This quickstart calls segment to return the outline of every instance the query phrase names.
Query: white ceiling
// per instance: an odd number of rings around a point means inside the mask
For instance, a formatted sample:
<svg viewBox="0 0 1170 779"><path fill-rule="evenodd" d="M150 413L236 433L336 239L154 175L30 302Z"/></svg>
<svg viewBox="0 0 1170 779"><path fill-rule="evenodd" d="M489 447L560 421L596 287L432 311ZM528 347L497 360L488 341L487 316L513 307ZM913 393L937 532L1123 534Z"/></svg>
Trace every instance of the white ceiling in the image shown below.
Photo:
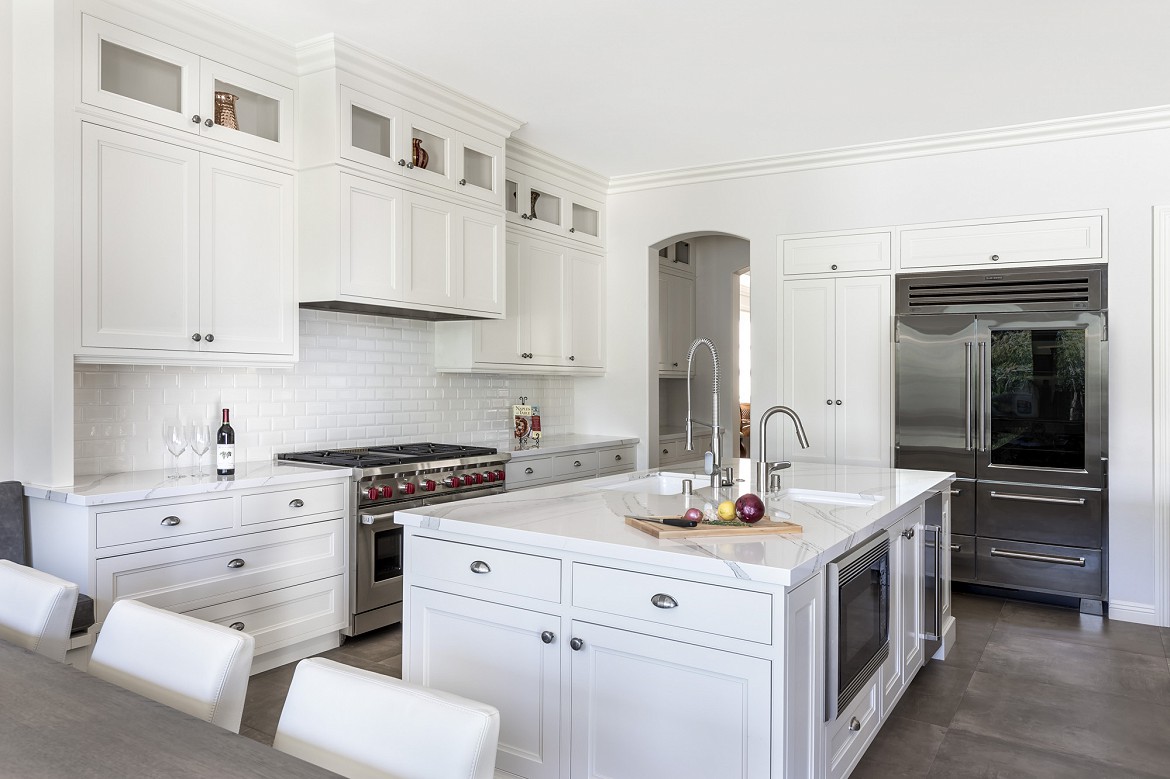
<svg viewBox="0 0 1170 779"><path fill-rule="evenodd" d="M1160 0L556 0L196 0L208 9L292 44L332 32L527 122L516 135L543 149L609 176L653 171L1168 104L1170 3Z"/></svg>

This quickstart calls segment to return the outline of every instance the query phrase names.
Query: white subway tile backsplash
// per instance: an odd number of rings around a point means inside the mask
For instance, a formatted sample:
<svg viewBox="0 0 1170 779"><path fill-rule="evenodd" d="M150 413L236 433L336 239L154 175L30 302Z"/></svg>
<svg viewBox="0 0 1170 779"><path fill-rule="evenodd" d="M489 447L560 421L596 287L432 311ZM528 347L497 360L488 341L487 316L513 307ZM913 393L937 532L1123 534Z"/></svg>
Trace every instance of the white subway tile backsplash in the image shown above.
<svg viewBox="0 0 1170 779"><path fill-rule="evenodd" d="M75 473L79 475L159 468L172 463L161 438L163 421L177 417L218 427L221 407L230 408L240 461L268 459L282 451L433 440L459 444L480 443L511 448L511 405L522 395L540 406L545 436L571 432L573 420L572 378L560 377L442 374L433 370L434 324L419 321L307 310L300 312L301 361L292 368L248 368L87 365L75 367ZM182 463L191 463L191 453L184 453Z"/></svg>

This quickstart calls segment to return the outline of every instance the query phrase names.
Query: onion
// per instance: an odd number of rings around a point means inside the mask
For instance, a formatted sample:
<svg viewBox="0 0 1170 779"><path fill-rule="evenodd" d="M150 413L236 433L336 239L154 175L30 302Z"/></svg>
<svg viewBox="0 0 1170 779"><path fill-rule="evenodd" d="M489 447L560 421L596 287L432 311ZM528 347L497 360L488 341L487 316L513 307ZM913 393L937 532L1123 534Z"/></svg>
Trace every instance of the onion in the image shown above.
<svg viewBox="0 0 1170 779"><path fill-rule="evenodd" d="M747 493L740 497L735 503L735 508L736 516L744 522L749 524L757 522L765 516L765 505L763 500L758 496L751 493Z"/></svg>
<svg viewBox="0 0 1170 779"><path fill-rule="evenodd" d="M704 517L702 509L691 507L684 513L683 518L688 521L697 522L701 522Z"/></svg>

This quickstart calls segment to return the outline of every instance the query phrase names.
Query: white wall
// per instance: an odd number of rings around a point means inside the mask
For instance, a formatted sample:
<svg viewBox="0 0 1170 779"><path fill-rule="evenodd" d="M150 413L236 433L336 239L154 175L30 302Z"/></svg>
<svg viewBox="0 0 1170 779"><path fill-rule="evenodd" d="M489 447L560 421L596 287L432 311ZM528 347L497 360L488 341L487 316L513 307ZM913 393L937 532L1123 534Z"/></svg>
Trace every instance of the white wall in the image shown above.
<svg viewBox="0 0 1170 779"><path fill-rule="evenodd" d="M700 232L721 232L741 236L750 242L752 277L753 407L764 408L778 401L780 325L776 236L781 234L996 216L1108 208L1110 265L1110 601L1142 606L1154 604L1152 473L1152 400L1151 205L1170 202L1170 178L1156 173L1170 165L1170 130L1149 131L819 169L618 194L609 198L610 363L608 376L578 390L576 412L583 419L605 410L638 425L626 408L645 396L649 382L646 351L648 272L646 247L666 236Z"/></svg>
<svg viewBox="0 0 1170 779"><path fill-rule="evenodd" d="M162 421L180 414L185 421L205 421L218 428L221 408L230 408L239 461L268 460L275 452L419 441L488 444L504 450L512 448L512 406L522 394L541 407L543 435L550 444L573 427L573 378L435 373L434 364L434 323L343 313L301 310L300 360L293 369L88 365L75 367L75 470L78 475L159 468L172 462L161 441ZM181 463L190 464L191 453L185 453Z"/></svg>
<svg viewBox="0 0 1170 779"><path fill-rule="evenodd" d="M12 0L0 0L0 481L13 478L13 390L14 386L13 345L13 307L12 226L13 201L12 172Z"/></svg>

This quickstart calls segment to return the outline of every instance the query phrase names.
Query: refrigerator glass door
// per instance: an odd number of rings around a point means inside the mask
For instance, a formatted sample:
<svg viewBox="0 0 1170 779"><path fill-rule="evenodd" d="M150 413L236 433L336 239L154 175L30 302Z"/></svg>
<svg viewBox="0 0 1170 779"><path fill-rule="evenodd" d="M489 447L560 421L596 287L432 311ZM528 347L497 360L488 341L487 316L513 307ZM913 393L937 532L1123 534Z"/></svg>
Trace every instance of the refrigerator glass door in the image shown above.
<svg viewBox="0 0 1170 779"><path fill-rule="evenodd" d="M974 402L974 372L975 318L972 314L904 315L897 320L895 395L896 467L955 472L960 479L975 477Z"/></svg>
<svg viewBox="0 0 1170 779"><path fill-rule="evenodd" d="M978 478L988 480L1093 487L1102 487L1102 457L1104 453L1104 356L1101 314L1092 313L981 316L978 323L978 357L980 385L978 432Z"/></svg>

